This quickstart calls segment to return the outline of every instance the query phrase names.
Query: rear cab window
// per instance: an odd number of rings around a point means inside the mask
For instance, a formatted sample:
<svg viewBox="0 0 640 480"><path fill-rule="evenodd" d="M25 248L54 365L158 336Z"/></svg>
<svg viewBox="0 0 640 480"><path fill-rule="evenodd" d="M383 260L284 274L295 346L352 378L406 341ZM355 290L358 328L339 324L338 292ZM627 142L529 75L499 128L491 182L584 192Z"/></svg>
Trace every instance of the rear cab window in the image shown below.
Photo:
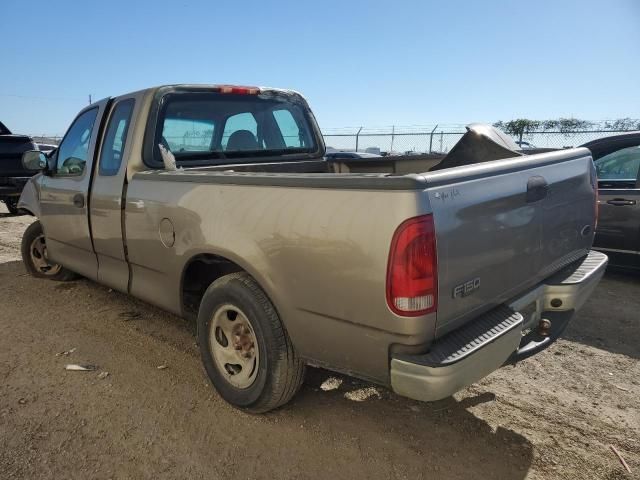
<svg viewBox="0 0 640 480"><path fill-rule="evenodd" d="M187 154L190 152L202 152L209 151L213 142L215 127L213 120L207 118L203 118L204 113L200 107L196 102L171 102L167 107L162 127L162 134L161 143L169 150L175 154Z"/></svg>
<svg viewBox="0 0 640 480"><path fill-rule="evenodd" d="M281 95L268 92L257 94L230 94L200 91L196 92L169 92L162 98L155 126L151 158L145 157L145 162L155 167L162 167L159 144L172 152L178 165L184 166L225 164L226 163L251 162L279 160L297 160L319 154L319 148L311 116L305 103L289 95Z"/></svg>
<svg viewBox="0 0 640 480"><path fill-rule="evenodd" d="M243 150L253 150L264 149L264 141L258 142L258 134L257 121L254 115L249 112L243 112L227 118L225 124L224 130L221 141L222 149L226 151ZM231 144L229 141L231 138Z"/></svg>
<svg viewBox="0 0 640 480"><path fill-rule="evenodd" d="M304 146L304 138L301 134L300 129L290 111L285 109L278 110L274 110L273 113L274 118L282 134L285 144L289 147L298 148Z"/></svg>

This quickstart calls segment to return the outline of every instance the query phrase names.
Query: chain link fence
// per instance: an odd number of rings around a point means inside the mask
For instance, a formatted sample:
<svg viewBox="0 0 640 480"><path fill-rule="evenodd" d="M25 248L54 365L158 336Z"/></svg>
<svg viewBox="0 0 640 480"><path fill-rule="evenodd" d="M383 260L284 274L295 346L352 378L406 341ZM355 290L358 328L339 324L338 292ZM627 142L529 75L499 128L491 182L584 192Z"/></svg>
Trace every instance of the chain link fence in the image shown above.
<svg viewBox="0 0 640 480"><path fill-rule="evenodd" d="M354 151L377 154L447 153L460 139L466 131L464 125L449 125L441 127L436 126L424 126L365 128L358 127L322 130L327 151ZM627 132L631 130L596 129L570 132L550 131L530 132L522 136L522 140L514 137L514 141L522 143L522 148L568 148L578 146L595 139ZM41 134L32 136L37 143L58 145L61 140L60 136Z"/></svg>
<svg viewBox="0 0 640 480"><path fill-rule="evenodd" d="M63 138L59 136L42 134L43 135L30 135L33 139L34 142L39 144L58 145L62 139Z"/></svg>
<svg viewBox="0 0 640 480"><path fill-rule="evenodd" d="M382 154L447 153L460 139L466 130L463 125L449 125L442 128L436 125L420 127L390 127L382 129L355 128L329 129L322 132L328 151L336 150L353 151L368 153ZM514 138L515 142L520 142L523 149L534 148L569 148L578 146L595 139L624 133L631 130L619 130L597 128L590 130L568 132L552 131L529 132L520 138Z"/></svg>

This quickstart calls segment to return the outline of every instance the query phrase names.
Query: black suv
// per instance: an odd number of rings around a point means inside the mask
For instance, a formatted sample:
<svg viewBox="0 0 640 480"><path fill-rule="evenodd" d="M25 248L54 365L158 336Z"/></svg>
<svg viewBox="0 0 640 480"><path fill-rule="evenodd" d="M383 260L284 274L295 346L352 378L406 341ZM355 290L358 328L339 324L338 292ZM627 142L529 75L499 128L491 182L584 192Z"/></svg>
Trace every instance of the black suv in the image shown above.
<svg viewBox="0 0 640 480"><path fill-rule="evenodd" d="M38 148L31 137L24 135L20 135L12 134L10 130L0 121L0 200L5 203L10 213L17 214L18 212L17 204L21 193L24 186L27 181L34 173L33 171L27 171L22 165L21 159L24 152L30 150L37 150Z"/></svg>

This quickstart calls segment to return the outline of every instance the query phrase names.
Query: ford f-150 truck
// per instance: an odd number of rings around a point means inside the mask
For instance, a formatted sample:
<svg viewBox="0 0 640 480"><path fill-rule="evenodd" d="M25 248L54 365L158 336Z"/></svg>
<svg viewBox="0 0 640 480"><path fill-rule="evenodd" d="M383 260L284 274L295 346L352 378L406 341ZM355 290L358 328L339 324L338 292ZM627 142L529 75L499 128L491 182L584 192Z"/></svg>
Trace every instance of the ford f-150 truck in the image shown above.
<svg viewBox="0 0 640 480"><path fill-rule="evenodd" d="M18 206L38 218L25 232L21 250L27 270L34 276L66 281L78 274L195 321L203 365L214 387L227 402L251 412L265 412L289 401L302 383L306 364L320 366L382 384L407 397L427 401L444 398L501 367L538 352L553 342L592 292L603 272L608 257L591 249L596 218L596 179L590 152L581 148L521 157L513 143L491 127L474 125L444 160L381 156L379 163L324 159L324 141L306 101L297 92L258 87L173 85L153 88L96 102L79 113L51 158L33 150L23 155L24 165L41 172L26 185Z"/></svg>

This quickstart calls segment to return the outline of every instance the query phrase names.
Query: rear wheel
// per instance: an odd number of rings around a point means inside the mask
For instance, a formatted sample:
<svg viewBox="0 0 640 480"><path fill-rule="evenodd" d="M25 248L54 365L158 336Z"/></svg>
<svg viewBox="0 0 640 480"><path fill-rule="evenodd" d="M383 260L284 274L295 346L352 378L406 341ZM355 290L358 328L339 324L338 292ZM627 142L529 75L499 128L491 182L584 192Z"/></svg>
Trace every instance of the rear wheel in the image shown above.
<svg viewBox="0 0 640 480"><path fill-rule="evenodd" d="M245 273L234 273L220 278L210 285L201 302L198 317L198 338L203 364L214 387L225 400L234 406L253 413L262 413L276 408L286 403L295 395L303 381L304 363L297 357L292 344L271 302L252 277Z"/></svg>
<svg viewBox="0 0 640 480"><path fill-rule="evenodd" d="M66 281L76 278L76 274L66 269L61 265L55 263L49 260L45 237L40 222L36 221L29 226L25 231L22 238L21 251L23 262L28 273L35 277L42 278L46 278L59 281Z"/></svg>

